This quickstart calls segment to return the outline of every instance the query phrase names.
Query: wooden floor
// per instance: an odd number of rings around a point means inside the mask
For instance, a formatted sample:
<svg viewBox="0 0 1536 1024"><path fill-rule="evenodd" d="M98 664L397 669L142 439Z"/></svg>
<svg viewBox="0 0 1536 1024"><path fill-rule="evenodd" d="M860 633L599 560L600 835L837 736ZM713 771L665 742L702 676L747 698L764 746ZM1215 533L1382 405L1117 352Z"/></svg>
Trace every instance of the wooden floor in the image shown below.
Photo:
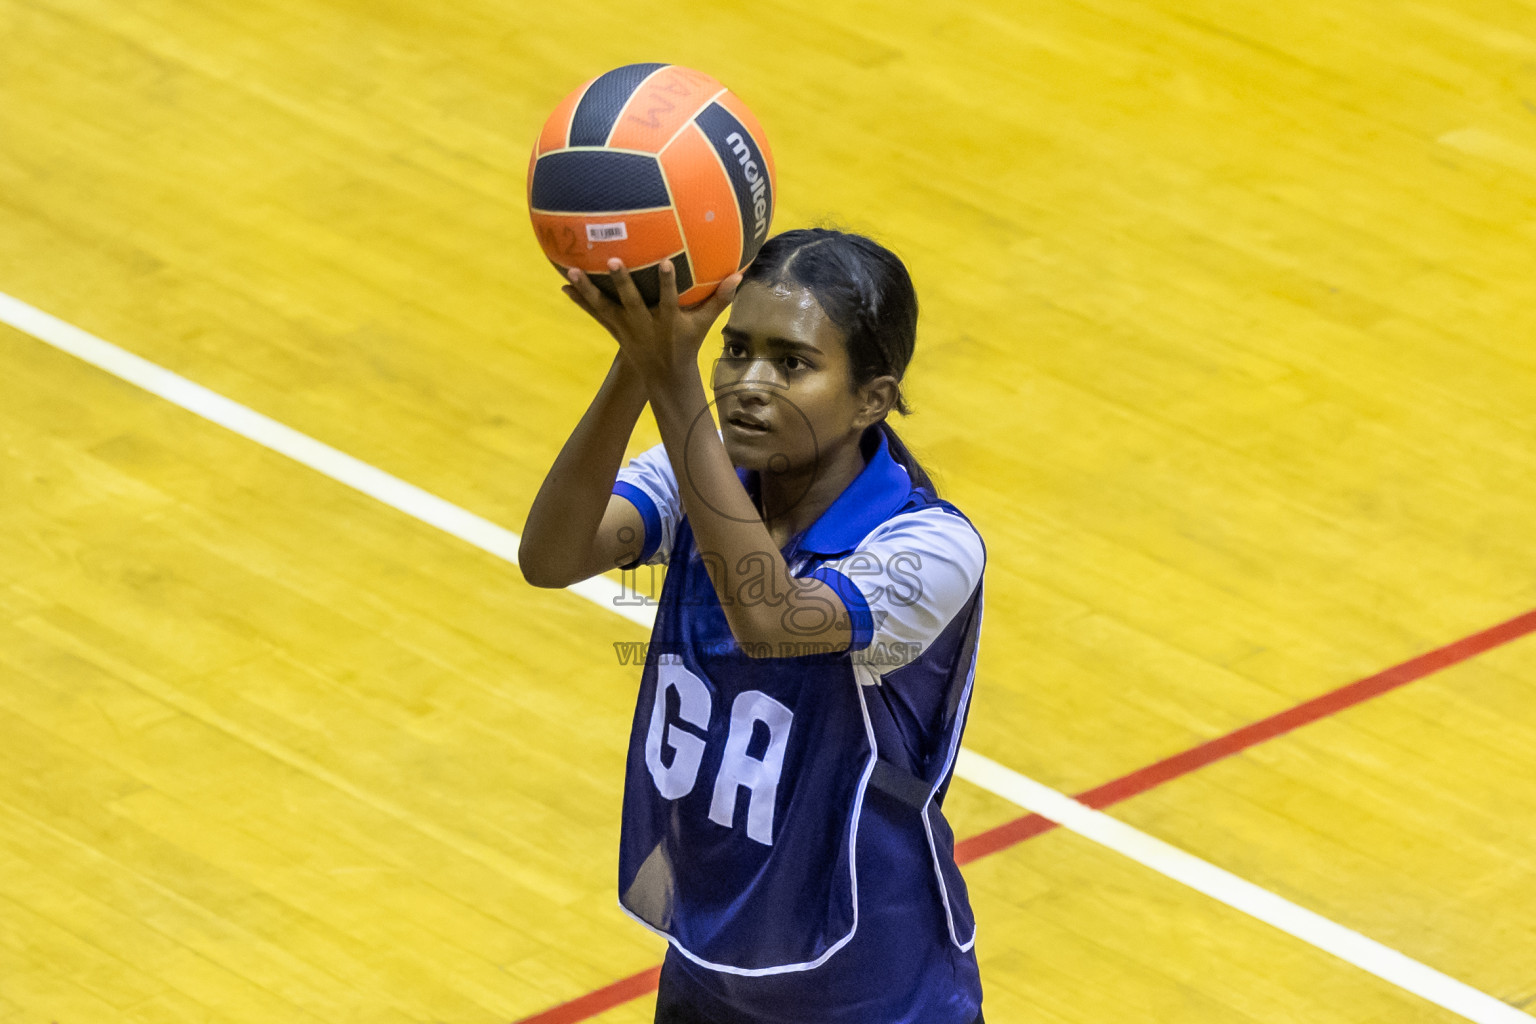
<svg viewBox="0 0 1536 1024"><path fill-rule="evenodd" d="M781 228L829 221L875 233L909 260L925 310L904 434L989 541L987 620L968 746L1065 792L1078 792L1536 607L1536 13L1530 0L1133 2L672 4L396 3L373 0L0 0L0 289L513 530L608 363L611 341L572 313L534 243L522 199L528 150L545 115L582 78L637 59L693 64L731 85L763 120L778 161ZM611 647L645 632L579 596L532 590L511 566L17 332L0 327L0 1024L116 1022L512 1022L656 964L661 947L616 909L614 886L622 763L637 674ZM1536 1011L1536 638L1525 638L1141 795L1114 815L1511 1004ZM1407 1024L1460 1018L1072 834L1057 830L969 865L989 1022ZM971 836L1023 812L962 781L949 806L957 834ZM596 1019L649 1021L644 997Z"/></svg>

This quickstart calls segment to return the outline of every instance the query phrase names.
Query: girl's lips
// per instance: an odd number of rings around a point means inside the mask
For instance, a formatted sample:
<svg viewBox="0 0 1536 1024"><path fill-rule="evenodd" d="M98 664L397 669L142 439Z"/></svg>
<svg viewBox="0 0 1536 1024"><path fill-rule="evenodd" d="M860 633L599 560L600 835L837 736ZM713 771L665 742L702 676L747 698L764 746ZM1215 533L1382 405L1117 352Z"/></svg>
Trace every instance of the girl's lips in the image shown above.
<svg viewBox="0 0 1536 1024"><path fill-rule="evenodd" d="M751 426L735 421L728 421L725 428L738 437L753 439L765 436L770 432L768 428Z"/></svg>
<svg viewBox="0 0 1536 1024"><path fill-rule="evenodd" d="M760 434L769 432L770 428L764 421L738 413L727 418L726 425L736 428L738 431L751 434Z"/></svg>

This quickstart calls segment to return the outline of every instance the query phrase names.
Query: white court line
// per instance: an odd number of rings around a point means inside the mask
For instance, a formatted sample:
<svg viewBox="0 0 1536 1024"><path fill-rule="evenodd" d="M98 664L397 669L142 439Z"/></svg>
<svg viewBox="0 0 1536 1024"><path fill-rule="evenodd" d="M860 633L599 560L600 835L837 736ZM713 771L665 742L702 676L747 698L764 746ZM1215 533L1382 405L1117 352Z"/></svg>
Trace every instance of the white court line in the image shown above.
<svg viewBox="0 0 1536 1024"><path fill-rule="evenodd" d="M1216 866L1153 837L969 749L962 749L957 773L973 783L1162 874L1283 931L1471 1021L1530 1024L1533 1018L1501 1001Z"/></svg>
<svg viewBox="0 0 1536 1024"><path fill-rule="evenodd" d="M0 321L200 416L515 565L519 538L516 534L391 475L14 298L0 292ZM596 577L568 589L646 627L654 625L654 610L614 602L624 588L605 577Z"/></svg>
<svg viewBox="0 0 1536 1024"><path fill-rule="evenodd" d="M959 777L1335 956L1359 968L1478 1024L1531 1024L1534 1018L1491 996L1087 806L966 748L962 750L956 770ZM515 565L518 535L7 295L0 293L0 321L485 551ZM653 625L654 607L614 604L623 587L601 576L569 589L592 602L642 625Z"/></svg>

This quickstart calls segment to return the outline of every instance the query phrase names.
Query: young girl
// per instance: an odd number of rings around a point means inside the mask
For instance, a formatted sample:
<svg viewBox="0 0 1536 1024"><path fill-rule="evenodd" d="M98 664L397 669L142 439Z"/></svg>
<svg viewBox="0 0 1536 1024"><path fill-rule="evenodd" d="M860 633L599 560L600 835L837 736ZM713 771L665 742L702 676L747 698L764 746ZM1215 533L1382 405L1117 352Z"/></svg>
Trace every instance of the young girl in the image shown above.
<svg viewBox="0 0 1536 1024"><path fill-rule="evenodd" d="M627 912L669 940L655 1020L691 1024L972 1024L981 1020L973 919L941 811L966 719L981 617L984 546L973 525L945 501L886 421L890 411L906 412L899 385L914 348L918 304L907 271L894 254L861 236L820 229L787 232L767 241L751 266L700 306L680 310L671 263L660 265L662 302L649 310L620 262L609 264L623 303L611 302L578 270L564 292L614 336L620 346L607 378L552 468L530 512L519 553L522 571L535 586L563 587L616 566L668 564L631 737L620 856L620 903ZM732 306L712 380L719 433L696 366L701 340L728 304ZM663 442L620 468L625 446L647 400L655 413Z"/></svg>

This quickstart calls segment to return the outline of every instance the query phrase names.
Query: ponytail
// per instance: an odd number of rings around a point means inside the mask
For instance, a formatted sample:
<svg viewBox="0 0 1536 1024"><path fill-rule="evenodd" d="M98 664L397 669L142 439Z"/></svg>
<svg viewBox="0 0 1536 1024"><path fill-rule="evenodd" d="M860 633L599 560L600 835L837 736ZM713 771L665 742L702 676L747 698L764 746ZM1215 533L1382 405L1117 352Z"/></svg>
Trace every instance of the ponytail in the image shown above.
<svg viewBox="0 0 1536 1024"><path fill-rule="evenodd" d="M925 469L900 438L887 419L879 422L878 426L885 436L890 454L894 460L905 468L914 486L923 491L931 498L939 498L936 486Z"/></svg>

